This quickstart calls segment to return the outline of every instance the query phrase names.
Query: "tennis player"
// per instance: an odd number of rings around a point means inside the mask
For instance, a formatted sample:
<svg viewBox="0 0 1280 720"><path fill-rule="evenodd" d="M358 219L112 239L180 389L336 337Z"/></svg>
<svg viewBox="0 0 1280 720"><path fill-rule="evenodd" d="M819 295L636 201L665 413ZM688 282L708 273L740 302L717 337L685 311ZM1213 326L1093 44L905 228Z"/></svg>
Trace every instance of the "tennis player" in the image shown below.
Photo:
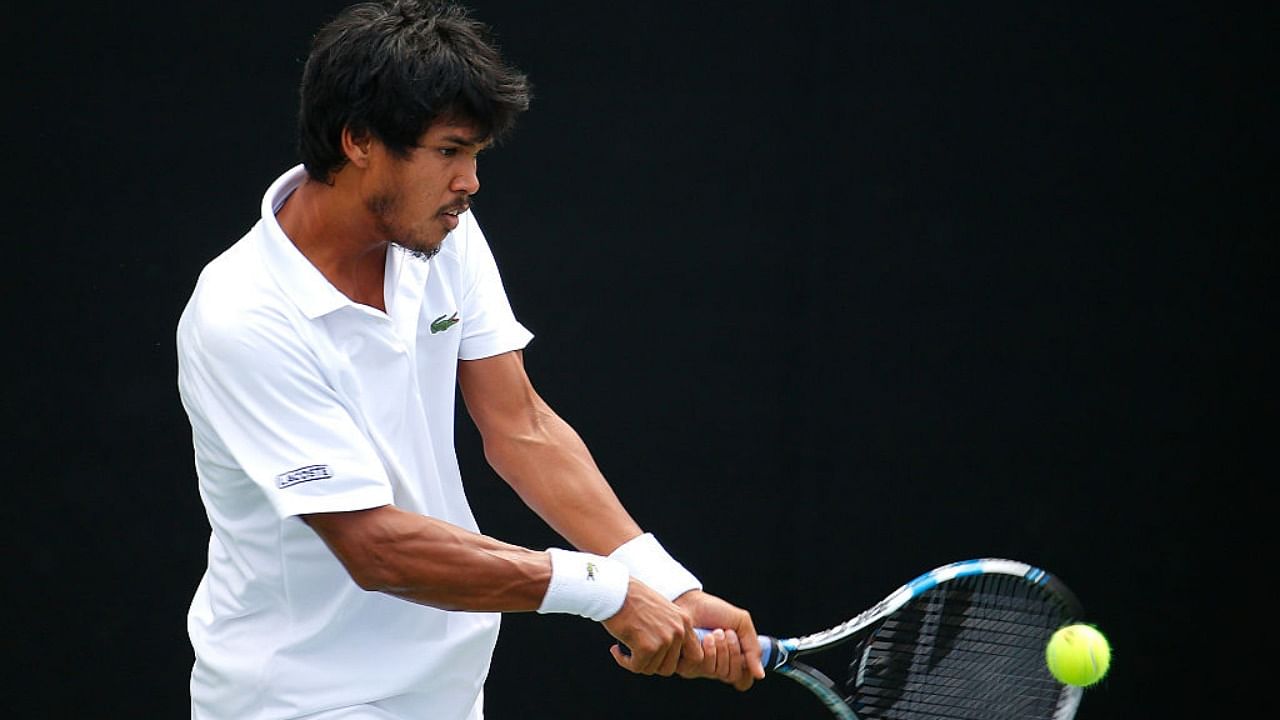
<svg viewBox="0 0 1280 720"><path fill-rule="evenodd" d="M525 76L504 64L482 24L454 5L399 0L351 6L318 32L304 69L299 120L301 165L285 172L265 191L258 223L203 271L178 325L179 388L192 428L199 489L211 527L207 568L190 606L188 626L196 657L190 682L193 719L481 719L484 685L503 612L573 613L598 622L632 653L613 647L616 664L634 673L717 678L744 690L764 674L750 614L712 595L625 511L577 434L537 395L523 367L522 351L532 336L514 317L489 246L468 204L479 188L476 155L506 133L530 100ZM487 459L524 502L576 549L532 550L480 534L464 494L452 437L456 386L481 434ZM724 629L697 640L695 625Z"/></svg>

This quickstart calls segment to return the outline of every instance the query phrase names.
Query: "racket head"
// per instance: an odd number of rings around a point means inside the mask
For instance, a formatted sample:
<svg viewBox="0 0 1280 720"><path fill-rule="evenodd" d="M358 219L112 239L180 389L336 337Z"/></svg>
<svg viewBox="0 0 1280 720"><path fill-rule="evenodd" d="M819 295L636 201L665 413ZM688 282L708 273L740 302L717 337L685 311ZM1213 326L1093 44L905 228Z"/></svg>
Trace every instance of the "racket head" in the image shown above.
<svg viewBox="0 0 1280 720"><path fill-rule="evenodd" d="M1079 601L1061 580L1038 568L1013 560L986 558L949 564L919 576L855 618L823 632L779 641L788 659L774 670L791 677L815 692L837 717L863 720L901 718L993 719L1036 718L1067 720L1073 717L1081 697L1081 689L1061 684L1049 674L1044 661L1044 648L1055 629L1083 618ZM847 679L842 686L793 658L828 651L847 642Z"/></svg>

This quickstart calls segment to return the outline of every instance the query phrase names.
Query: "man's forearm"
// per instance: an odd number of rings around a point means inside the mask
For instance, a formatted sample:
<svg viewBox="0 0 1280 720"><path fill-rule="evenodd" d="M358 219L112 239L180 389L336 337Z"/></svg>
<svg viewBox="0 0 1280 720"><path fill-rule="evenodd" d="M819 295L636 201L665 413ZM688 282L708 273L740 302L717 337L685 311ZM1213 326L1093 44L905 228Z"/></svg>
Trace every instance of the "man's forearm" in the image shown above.
<svg viewBox="0 0 1280 720"><path fill-rule="evenodd" d="M537 610L544 596L552 574L548 554L512 545L421 515L386 506L362 511L307 515L304 520L323 538L359 586L367 590L383 592L418 603L444 609L509 612Z"/></svg>
<svg viewBox="0 0 1280 720"><path fill-rule="evenodd" d="M601 621L615 616L632 595L654 592L643 585L631 581L625 564L596 554L556 549L538 552L504 543L450 524L388 505L367 510L304 515L305 521L322 537L360 587L441 609L475 611L570 613ZM637 613L634 607L627 617L633 620ZM630 625L625 619L619 621L624 628Z"/></svg>
<svg viewBox="0 0 1280 720"><path fill-rule="evenodd" d="M641 534L642 530L625 509L603 476L579 435L544 403L538 400L538 406L525 427L518 432L485 439L485 455L497 472L515 490L522 500L558 533L581 550L607 555L623 543Z"/></svg>

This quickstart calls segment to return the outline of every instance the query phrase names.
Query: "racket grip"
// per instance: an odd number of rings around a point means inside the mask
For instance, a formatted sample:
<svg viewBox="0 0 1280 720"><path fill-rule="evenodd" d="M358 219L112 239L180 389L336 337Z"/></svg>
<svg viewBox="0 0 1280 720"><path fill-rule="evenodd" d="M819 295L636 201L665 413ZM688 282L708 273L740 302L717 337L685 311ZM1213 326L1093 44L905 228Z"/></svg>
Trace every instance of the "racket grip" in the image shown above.
<svg viewBox="0 0 1280 720"><path fill-rule="evenodd" d="M785 653L781 652L781 647L775 638L765 635L757 635L761 652L761 662L765 670L771 670L784 663L786 657ZM703 628L695 628L696 637L701 641L712 630ZM630 649L624 644L620 644L620 651L627 656L631 654Z"/></svg>

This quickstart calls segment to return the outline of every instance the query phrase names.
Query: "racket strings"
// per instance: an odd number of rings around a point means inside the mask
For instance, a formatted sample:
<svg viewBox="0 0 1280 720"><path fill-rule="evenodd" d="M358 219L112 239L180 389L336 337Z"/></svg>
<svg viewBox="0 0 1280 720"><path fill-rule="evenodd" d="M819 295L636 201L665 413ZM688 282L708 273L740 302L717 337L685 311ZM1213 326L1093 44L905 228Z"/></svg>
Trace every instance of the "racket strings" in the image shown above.
<svg viewBox="0 0 1280 720"><path fill-rule="evenodd" d="M996 616L967 609L962 613L944 613L927 619L932 621L936 634L957 633L963 630L969 630L975 641L989 643L993 645L1024 645L1030 640L1039 640L1043 634L1043 625L1025 623L1022 615L1003 613ZM896 631L911 632L923 625L926 620L925 613L914 609L907 609L885 622L881 634L887 634Z"/></svg>
<svg viewBox="0 0 1280 720"><path fill-rule="evenodd" d="M1050 634L1060 625L1068 611L1056 597L1015 577L979 576L941 584L925 592L892 615L861 646L851 665L848 686L855 709L862 718L948 718L952 719L1053 717L1063 688L1049 676L1043 662L1043 648Z"/></svg>

